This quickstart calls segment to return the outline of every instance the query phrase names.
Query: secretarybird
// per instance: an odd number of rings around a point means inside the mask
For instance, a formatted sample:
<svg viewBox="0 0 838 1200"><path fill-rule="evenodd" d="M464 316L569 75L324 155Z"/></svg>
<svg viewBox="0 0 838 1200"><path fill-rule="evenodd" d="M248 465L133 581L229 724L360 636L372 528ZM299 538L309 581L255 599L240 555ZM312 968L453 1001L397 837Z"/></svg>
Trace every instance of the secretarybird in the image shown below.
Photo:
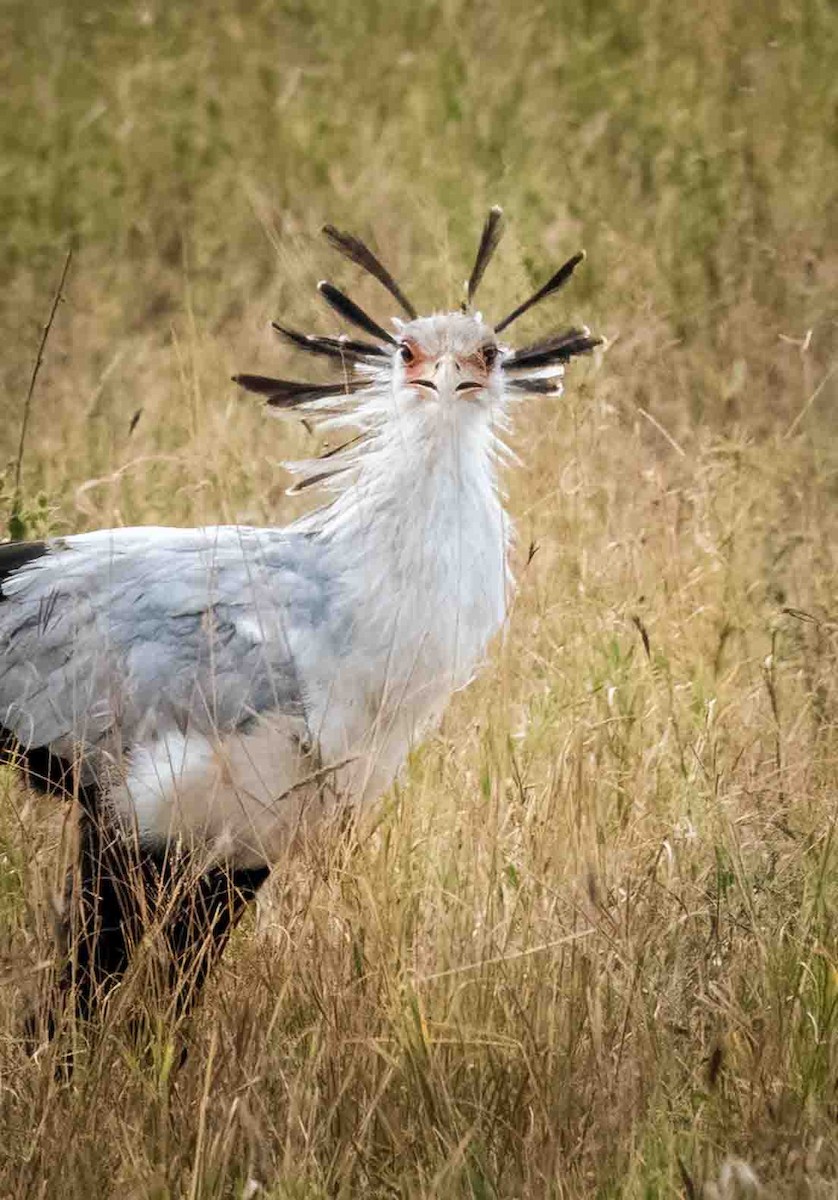
<svg viewBox="0 0 838 1200"><path fill-rule="evenodd" d="M63 966L46 1002L48 1031L68 999L79 1018L90 1018L123 975L136 945L152 927L162 939L168 993L179 1012L188 1009L235 923L284 849L329 814L370 801L389 785L421 733L438 720L451 694L468 683L505 618L511 583L508 560L511 527L497 482L511 402L527 394L559 396L564 363L599 344L586 328L571 328L514 350L500 337L516 319L567 282L584 255L576 254L530 297L493 326L473 309L474 294L500 237L502 213L490 210L460 310L420 318L388 271L360 240L326 226L328 242L383 285L405 313L386 330L329 282L318 284L323 301L365 337L307 335L275 323L284 343L333 363L337 379L324 385L244 374L234 380L280 414L293 414L328 430L352 428L355 435L321 459L287 465L299 476L294 491L311 485L332 494L329 503L288 527L117 528L0 548L0 724L5 756L19 765L30 785L72 798L79 806L78 857L66 890Z"/></svg>

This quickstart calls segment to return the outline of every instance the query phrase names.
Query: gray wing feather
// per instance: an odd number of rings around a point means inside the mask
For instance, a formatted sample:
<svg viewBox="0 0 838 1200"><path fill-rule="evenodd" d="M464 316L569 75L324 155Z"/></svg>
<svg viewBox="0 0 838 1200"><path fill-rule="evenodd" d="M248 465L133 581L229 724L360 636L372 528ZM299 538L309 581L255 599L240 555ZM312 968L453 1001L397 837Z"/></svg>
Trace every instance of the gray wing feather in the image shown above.
<svg viewBox="0 0 838 1200"><path fill-rule="evenodd" d="M230 729L269 709L304 716L305 695L295 656L296 645L326 633L333 590L320 546L304 535L233 526L202 530L151 529L103 531L54 541L46 555L26 565L4 582L5 601L0 605L0 722L28 747L48 745L62 755L70 750L127 749L138 737L175 726Z"/></svg>

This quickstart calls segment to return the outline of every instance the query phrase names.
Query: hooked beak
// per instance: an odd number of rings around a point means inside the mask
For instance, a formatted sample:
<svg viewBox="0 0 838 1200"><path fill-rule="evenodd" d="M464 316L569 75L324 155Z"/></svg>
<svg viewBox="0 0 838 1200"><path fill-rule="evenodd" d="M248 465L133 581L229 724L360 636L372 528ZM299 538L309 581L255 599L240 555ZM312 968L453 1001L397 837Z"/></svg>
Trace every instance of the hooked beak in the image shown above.
<svg viewBox="0 0 838 1200"><path fill-rule="evenodd" d="M486 385L486 380L478 377L474 372L461 366L452 354L443 354L437 361L433 368L430 378L422 378L411 381L412 386L426 389L438 395L451 399L456 395L461 397L482 390Z"/></svg>

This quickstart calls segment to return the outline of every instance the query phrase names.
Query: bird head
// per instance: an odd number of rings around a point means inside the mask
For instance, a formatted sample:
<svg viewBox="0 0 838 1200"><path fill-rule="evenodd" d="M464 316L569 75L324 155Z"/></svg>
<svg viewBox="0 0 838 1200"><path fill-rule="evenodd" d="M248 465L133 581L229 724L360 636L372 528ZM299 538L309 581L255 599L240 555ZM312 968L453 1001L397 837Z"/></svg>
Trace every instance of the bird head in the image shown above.
<svg viewBox="0 0 838 1200"><path fill-rule="evenodd" d="M501 399L503 387L500 348L494 330L477 315L455 312L420 318L398 325L397 347L393 356L393 383L399 391L412 394L418 402L443 409L462 403L476 404L485 407Z"/></svg>
<svg viewBox="0 0 838 1200"><path fill-rule="evenodd" d="M563 287L584 257L584 251L573 255L536 291L498 322L490 325L474 307L474 296L500 239L503 223L502 209L493 206L485 223L460 310L421 317L388 270L362 240L327 225L323 232L333 248L374 277L396 301L405 316L392 320L392 330L384 327L329 281L317 284L321 297L346 323L365 334L363 341L343 335L307 335L274 321L273 330L295 349L332 361L340 370L340 379L330 383L309 383L249 374L233 376L238 385L265 398L270 409L279 414L293 415L330 427L353 425L361 429L361 437L352 439L352 454L342 458L333 451L315 463L291 464L293 469L308 476L291 489L297 491L313 483L326 484L357 461L360 443L367 445L403 412L450 419L502 411L508 398L517 394L561 395L564 366L571 358L589 352L603 341L584 327L566 329L516 349L500 339L505 330L525 312Z"/></svg>

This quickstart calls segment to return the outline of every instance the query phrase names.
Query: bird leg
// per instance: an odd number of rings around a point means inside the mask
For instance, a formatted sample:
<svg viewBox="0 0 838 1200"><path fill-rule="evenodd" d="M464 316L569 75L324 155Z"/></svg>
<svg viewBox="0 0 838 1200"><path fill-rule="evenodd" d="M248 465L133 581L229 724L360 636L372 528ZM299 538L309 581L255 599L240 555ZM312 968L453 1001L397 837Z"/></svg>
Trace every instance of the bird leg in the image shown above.
<svg viewBox="0 0 838 1200"><path fill-rule="evenodd" d="M228 864L216 865L201 871L182 856L174 856L159 864L157 917L166 963L165 987L170 996L175 1017L185 1016L194 1005L210 972L221 957L230 935L269 874L268 866L237 869Z"/></svg>
<svg viewBox="0 0 838 1200"><path fill-rule="evenodd" d="M98 806L87 803L79 816L77 861L67 874L62 922L58 932L59 956L63 961L57 981L48 994L46 1012L32 1012L25 1021L27 1042L34 1050L44 1032L50 1040L55 1036L61 1015L70 1003L77 1020L87 1022L96 1016L113 988L124 975L133 949L142 936L147 913L144 895L144 866L138 849L130 844L98 814Z"/></svg>
<svg viewBox="0 0 838 1200"><path fill-rule="evenodd" d="M177 1019L190 1013L210 972L220 958L231 933L269 874L268 866L237 869L227 864L200 869L191 855L171 849L156 855L140 850L86 808L80 816L78 862L68 873L64 917L59 937L65 961L45 1014L26 1019L27 1041L34 1050L43 1029L51 1040L69 1000L77 1019L86 1022L96 1017L114 986L123 978L137 944L147 931L162 953L163 966L156 991L166 1010Z"/></svg>
<svg viewBox="0 0 838 1200"><path fill-rule="evenodd" d="M68 898L66 923L69 957L59 982L59 991L74 994L76 1015L85 1021L90 1019L125 973L133 949L142 936L146 915L142 859L139 850L96 813L85 811L80 818L78 871L70 871L67 884Z"/></svg>

